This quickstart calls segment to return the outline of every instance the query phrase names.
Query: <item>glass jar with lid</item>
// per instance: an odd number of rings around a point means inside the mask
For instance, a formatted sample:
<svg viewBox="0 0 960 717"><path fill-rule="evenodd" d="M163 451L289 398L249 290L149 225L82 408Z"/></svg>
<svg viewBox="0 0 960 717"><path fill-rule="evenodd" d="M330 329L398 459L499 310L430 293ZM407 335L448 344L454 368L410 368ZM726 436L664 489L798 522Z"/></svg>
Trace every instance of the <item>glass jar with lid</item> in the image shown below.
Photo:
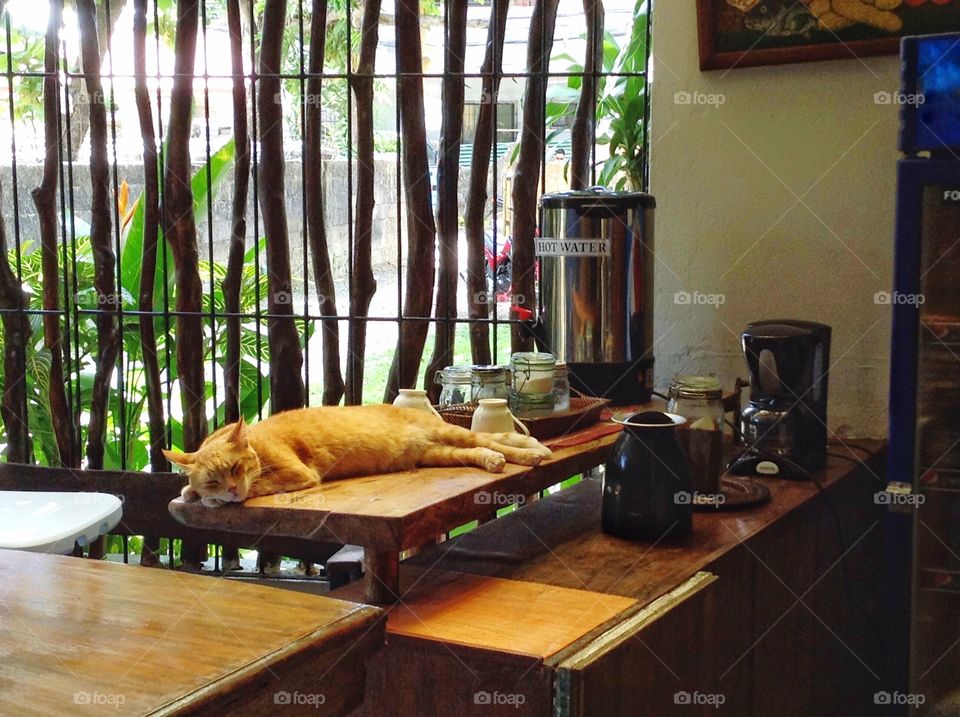
<svg viewBox="0 0 960 717"><path fill-rule="evenodd" d="M724 414L722 388L716 376L698 376L682 375L674 377L669 387L667 410L686 419L685 429L678 432L678 438L685 453L693 477L694 501L698 504L717 505L721 494L721 478L723 462L723 440Z"/></svg>
<svg viewBox="0 0 960 717"><path fill-rule="evenodd" d="M667 411L685 417L690 428L699 423L698 427L722 431L724 424L724 412L722 387L718 378L713 376L678 375L673 378L669 385Z"/></svg>
<svg viewBox="0 0 960 717"><path fill-rule="evenodd" d="M515 393L537 396L552 396L554 388L554 377L556 365L556 359L553 354L534 352L519 352L513 354L511 358L512 388Z"/></svg>
<svg viewBox="0 0 960 717"><path fill-rule="evenodd" d="M476 365L471 367L471 402L476 403L481 399L492 398L509 399L508 369L502 366L488 365Z"/></svg>
<svg viewBox="0 0 960 717"><path fill-rule="evenodd" d="M438 402L440 406L449 406L471 403L471 384L472 372L470 366L449 366L436 373L435 380L442 387Z"/></svg>

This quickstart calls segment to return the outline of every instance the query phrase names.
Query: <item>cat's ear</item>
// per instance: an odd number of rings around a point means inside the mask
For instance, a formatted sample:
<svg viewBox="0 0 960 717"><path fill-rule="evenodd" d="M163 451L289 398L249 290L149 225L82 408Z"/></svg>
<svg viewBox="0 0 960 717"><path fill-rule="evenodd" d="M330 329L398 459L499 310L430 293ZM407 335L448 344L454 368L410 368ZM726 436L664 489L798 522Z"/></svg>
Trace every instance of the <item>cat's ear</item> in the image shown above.
<svg viewBox="0 0 960 717"><path fill-rule="evenodd" d="M233 430L230 434L229 439L237 447L244 450L248 444L248 428L242 415L238 421L237 421Z"/></svg>
<svg viewBox="0 0 960 717"><path fill-rule="evenodd" d="M185 453L180 451L163 449L163 454L170 462L180 466L185 467L192 465L194 463L196 455L195 453Z"/></svg>

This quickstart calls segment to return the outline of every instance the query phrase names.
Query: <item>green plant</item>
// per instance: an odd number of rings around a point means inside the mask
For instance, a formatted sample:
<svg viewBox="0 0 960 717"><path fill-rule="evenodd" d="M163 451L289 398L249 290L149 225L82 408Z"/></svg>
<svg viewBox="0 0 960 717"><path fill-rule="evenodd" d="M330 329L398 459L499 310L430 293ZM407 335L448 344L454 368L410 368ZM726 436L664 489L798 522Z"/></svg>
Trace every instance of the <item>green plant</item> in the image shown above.
<svg viewBox="0 0 960 717"><path fill-rule="evenodd" d="M149 466L149 437L145 419L146 389L138 316L128 313L138 309L144 214L140 199L129 212L119 259L120 288L117 299L122 315L123 352L110 394L104 468L138 470ZM99 304L93 284L94 268L89 236L79 236L68 246L68 260L62 270L61 304L71 318L69 368L65 375L69 396L79 404L82 445L87 435L83 410L89 406L97 346L97 333L94 310ZM40 465L60 465L60 459L53 431L48 399L50 354L43 344L43 326L39 315L29 317L33 332L27 355L28 419L35 442L35 458ZM241 323L240 409L245 418L254 419L270 397L267 376L268 349L265 338L266 322L250 319ZM226 345L223 318L203 320L206 338L207 398L212 401L216 381L218 403L213 407L218 425L225 416L222 386ZM240 312L254 315L261 297L267 296L267 274L262 253L267 242L263 238L246 252L241 287ZM172 318L159 316L155 320L164 404L179 408L177 392L177 379ZM208 194L224 179L233 160L234 146L231 139L192 178L195 211L200 219L206 210ZM31 309L40 309L42 288L41 252L29 241L22 246L19 258L11 251L11 265L19 268ZM221 285L227 267L219 263L200 262L201 277L208 283L204 296L204 314L225 312L225 302ZM161 311L175 304L174 265L168 250L158 263L154 310ZM169 418L172 445L182 447L182 425L175 415ZM0 426L0 442L5 441L5 430ZM305 341L312 335L312 327L308 326ZM126 206L119 207L121 217L126 214ZM4 341L0 334L0 352Z"/></svg>
<svg viewBox="0 0 960 717"><path fill-rule="evenodd" d="M647 92L646 76L632 74L646 71L648 49L646 45L649 5L646 0L638 0L634 13L631 32L622 47L610 32L604 33L602 68L598 86L596 114L596 144L608 146L609 155L606 160L598 161L599 170L597 180L599 184L619 190L641 190L644 182L644 140ZM561 120L573 114L580 98L581 76L570 75L565 85L554 85L548 89L546 111L547 137L547 146L567 129L558 126ZM561 53L553 59L570 63L565 71L571 73L583 73L583 66L569 55Z"/></svg>

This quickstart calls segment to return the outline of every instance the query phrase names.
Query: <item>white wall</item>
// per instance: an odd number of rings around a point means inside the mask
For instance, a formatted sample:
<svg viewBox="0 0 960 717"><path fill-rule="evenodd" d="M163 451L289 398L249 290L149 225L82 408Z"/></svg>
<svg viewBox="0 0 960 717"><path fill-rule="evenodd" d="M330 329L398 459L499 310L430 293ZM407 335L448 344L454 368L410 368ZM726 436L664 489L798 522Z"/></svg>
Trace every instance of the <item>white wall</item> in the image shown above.
<svg viewBox="0 0 960 717"><path fill-rule="evenodd" d="M821 321L834 327L830 388L830 429L849 435L885 435L889 365L890 308L874 303L875 292L891 290L895 181L897 108L875 103L875 92L897 92L899 63L895 57L702 72L698 68L695 2L670 2L655 6L651 143L651 190L657 198L656 384L665 386L673 373L717 371L727 386L746 371L738 345L738 334L750 320L788 317ZM723 295L723 305L677 305L675 291ZM715 104L676 104L677 92L715 94Z"/></svg>

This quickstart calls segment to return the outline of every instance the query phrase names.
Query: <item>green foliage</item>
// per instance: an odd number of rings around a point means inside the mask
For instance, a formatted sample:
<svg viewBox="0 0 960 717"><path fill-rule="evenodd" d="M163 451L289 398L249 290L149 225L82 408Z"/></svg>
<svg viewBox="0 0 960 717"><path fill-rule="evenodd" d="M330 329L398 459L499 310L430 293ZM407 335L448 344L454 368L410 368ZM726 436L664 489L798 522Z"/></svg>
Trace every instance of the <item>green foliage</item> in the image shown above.
<svg viewBox="0 0 960 717"><path fill-rule="evenodd" d="M618 190L639 190L643 188L645 159L644 152L645 113L647 98L647 84L645 76L623 76L616 73L640 73L645 71L648 51L646 46L649 4L646 0L638 0L634 13L631 33L622 47L611 33L605 31L603 43L602 73L614 73L614 76L600 75L596 112L597 132L596 143L608 146L609 158L599 163L598 184ZM581 76L570 76L565 86L553 86L548 89L546 111L548 133L546 140L548 145L567 129L558 127L561 120L570 116L576 110L581 86ZM567 73L583 73L583 66L568 54L560 54L553 59L568 62Z"/></svg>
<svg viewBox="0 0 960 717"><path fill-rule="evenodd" d="M120 287L116 300L122 312L122 354L110 391L104 468L139 470L149 466L149 438L146 420L146 385L139 329L139 316L128 313L138 310L144 215L139 199L123 237L119 265ZM96 309L101 303L93 284L94 272L93 256L89 236L79 236L69 244L67 265L62 267L61 302L71 319L69 369L65 366L69 399L79 403L81 414L81 441L84 446L97 351ZM44 347L41 317L33 315L29 317L34 332L27 353L28 420L35 443L35 458L40 465L60 465L60 458L53 431L49 402L50 352ZM265 339L258 342L257 320L243 320L241 327L240 405L244 418L255 419L270 396L267 375L269 354ZM224 421L223 379L226 339L224 319L204 319L207 377L207 399L219 425ZM157 316L155 323L164 405L172 405L175 414L180 411L175 354L174 318ZM258 298L267 296L267 274L262 254L267 240L259 240L260 256L253 247L246 253L241 284L240 312L253 315L258 310ZM191 178L198 220L206 210L208 193L215 190L233 161L234 145L231 139ZM42 308L42 281L41 254L35 242L24 243L19 261L14 251L10 255L11 265L19 268L32 310ZM201 277L207 282L203 307L204 314L223 313L226 309L222 286L227 267L219 263L200 262ZM168 258L159 262L154 309L159 312L175 303L174 265L167 246ZM182 425L176 418L170 417L171 439L174 446L182 446ZM266 336L266 321L260 321L259 335ZM213 406L215 376L218 404ZM5 441L5 430L0 427L0 442ZM306 341L313 333L308 327Z"/></svg>

